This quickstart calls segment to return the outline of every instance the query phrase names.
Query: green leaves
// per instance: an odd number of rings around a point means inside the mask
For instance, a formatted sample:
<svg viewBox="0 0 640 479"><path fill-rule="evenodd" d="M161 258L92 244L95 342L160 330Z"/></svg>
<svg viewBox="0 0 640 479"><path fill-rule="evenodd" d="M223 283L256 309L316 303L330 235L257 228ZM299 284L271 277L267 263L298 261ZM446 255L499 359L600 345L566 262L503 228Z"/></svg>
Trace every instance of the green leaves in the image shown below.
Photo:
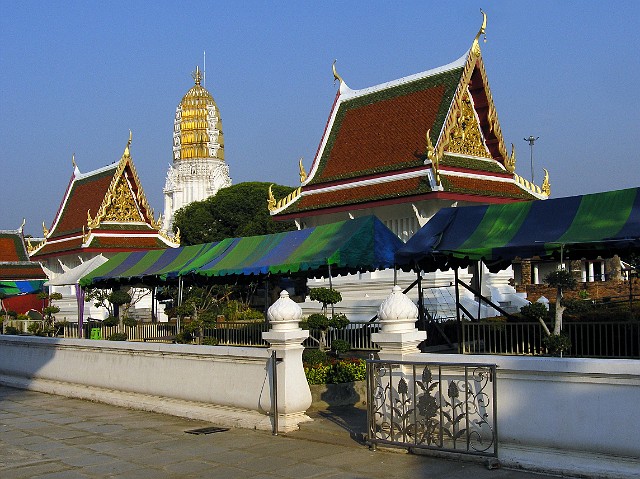
<svg viewBox="0 0 640 479"><path fill-rule="evenodd" d="M260 235L295 230L295 224L291 221L282 222L273 220L270 215L267 206L268 189L271 183L255 182L245 182L222 189L214 196L202 201L192 203L177 211L174 220L174 231L179 228L183 245L189 245L220 241L225 238ZM273 184L272 189L274 195L277 199L285 197L292 191L291 187Z"/></svg>

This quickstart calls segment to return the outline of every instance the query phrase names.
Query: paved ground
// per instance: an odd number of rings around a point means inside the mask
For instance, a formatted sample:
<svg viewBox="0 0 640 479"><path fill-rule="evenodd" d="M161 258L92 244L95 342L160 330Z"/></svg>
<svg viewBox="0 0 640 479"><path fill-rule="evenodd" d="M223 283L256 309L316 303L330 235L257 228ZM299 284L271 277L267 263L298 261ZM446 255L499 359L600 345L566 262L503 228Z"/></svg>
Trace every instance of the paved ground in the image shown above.
<svg viewBox="0 0 640 479"><path fill-rule="evenodd" d="M364 425L364 411L327 411L312 413L316 420L299 431L287 435L273 436L267 432L237 429L206 435L189 434L184 431L212 425L205 423L151 413L123 409L112 406L39 393L8 388L0 386L0 479L27 478L141 478L320 478L437 478L543 479L550 477L518 471L486 469L483 465L380 450L373 452L358 442Z"/></svg>

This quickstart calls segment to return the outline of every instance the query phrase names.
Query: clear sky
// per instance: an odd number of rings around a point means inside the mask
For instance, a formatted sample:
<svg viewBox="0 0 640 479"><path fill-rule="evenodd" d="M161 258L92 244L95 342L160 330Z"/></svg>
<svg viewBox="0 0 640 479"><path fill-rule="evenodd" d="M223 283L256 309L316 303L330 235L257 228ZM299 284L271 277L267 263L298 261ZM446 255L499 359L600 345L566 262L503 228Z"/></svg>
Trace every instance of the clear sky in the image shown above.
<svg viewBox="0 0 640 479"><path fill-rule="evenodd" d="M297 162L300 155L309 170L338 86L332 81L331 64L337 58L337 70L351 88L360 89L456 61L469 48L481 22L480 6L488 13L487 42L481 45L490 85L506 144L516 143L518 174L530 178L529 135L539 136L534 152L535 181L541 185L544 166L550 171L552 198L640 186L640 101L635 79L640 78L640 1L625 1L379 1L273 1L23 2L0 0L0 229L16 229L26 217L26 234L41 235L42 220L50 227L72 172L72 153L83 173L119 160L132 129L132 156L148 198L157 215L163 211L162 189L172 154L173 119L177 103L193 84L191 72L206 59L206 85L220 108L225 139L225 155L233 182L266 181L295 186L299 184Z"/></svg>

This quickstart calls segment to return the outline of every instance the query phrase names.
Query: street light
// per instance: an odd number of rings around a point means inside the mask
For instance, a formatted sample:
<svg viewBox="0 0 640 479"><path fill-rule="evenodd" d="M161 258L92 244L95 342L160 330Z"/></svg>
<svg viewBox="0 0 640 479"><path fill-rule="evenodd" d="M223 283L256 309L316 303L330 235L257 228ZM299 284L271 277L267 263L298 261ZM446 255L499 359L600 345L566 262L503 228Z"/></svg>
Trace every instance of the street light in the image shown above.
<svg viewBox="0 0 640 479"><path fill-rule="evenodd" d="M534 177L533 158L533 149L535 141L539 139L539 137L529 136L529 138L524 138L525 141L529 142L531 154L530 156L531 160L531 183L535 182L534 181Z"/></svg>

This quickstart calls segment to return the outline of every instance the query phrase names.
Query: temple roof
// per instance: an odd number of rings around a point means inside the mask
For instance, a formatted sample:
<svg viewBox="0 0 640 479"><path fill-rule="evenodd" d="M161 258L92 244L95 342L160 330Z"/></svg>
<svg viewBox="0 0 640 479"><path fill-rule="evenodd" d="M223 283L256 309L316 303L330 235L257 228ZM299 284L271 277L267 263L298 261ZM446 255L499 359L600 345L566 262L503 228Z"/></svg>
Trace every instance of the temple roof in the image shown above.
<svg viewBox="0 0 640 479"><path fill-rule="evenodd" d="M21 230L0 230L0 280L29 280L48 279L41 265L37 262L30 261L25 245L23 235Z"/></svg>
<svg viewBox="0 0 640 479"><path fill-rule="evenodd" d="M335 208L357 208L359 204L386 201L401 202L432 198L453 198L473 202L498 202L543 199L549 195L548 177L543 188L537 187L515 174L515 153L507 153L487 79L478 41L480 34L484 32L485 23L468 51L457 60L447 65L368 88L357 90L350 89L334 69L334 74L340 85L323 135L308 176L301 165L301 186L284 199L270 201L271 214L282 219L310 214L321 214Z"/></svg>
<svg viewBox="0 0 640 479"><path fill-rule="evenodd" d="M178 245L160 232L161 218L154 219L153 212L148 203L129 152L131 137L124 153L118 162L87 173L81 173L74 162L74 170L60 206L50 229L43 224L44 240L37 245L29 245L29 254L33 257L37 258L80 251L92 252L97 251L125 251L173 247Z"/></svg>

